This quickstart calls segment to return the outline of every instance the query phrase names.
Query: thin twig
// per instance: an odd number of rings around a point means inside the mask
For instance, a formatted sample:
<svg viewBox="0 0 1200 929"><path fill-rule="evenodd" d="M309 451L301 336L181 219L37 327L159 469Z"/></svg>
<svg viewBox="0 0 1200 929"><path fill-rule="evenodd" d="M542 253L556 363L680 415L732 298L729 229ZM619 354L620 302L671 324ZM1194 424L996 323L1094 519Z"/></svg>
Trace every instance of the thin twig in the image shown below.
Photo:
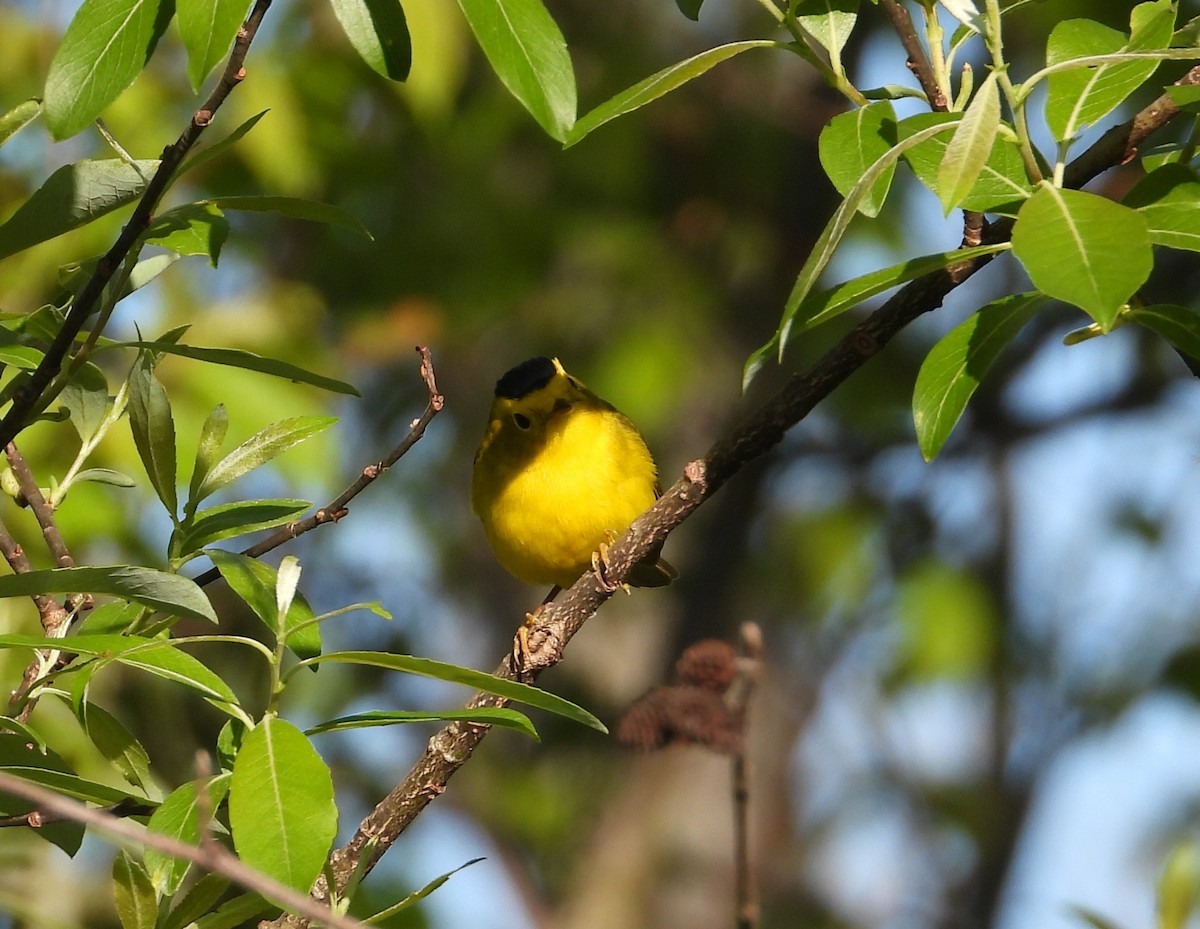
<svg viewBox="0 0 1200 929"><path fill-rule="evenodd" d="M5 449L8 462L18 482L22 496L37 520L48 548L57 566L62 568L73 567L75 563L56 524L53 510L44 497L30 468L14 443L10 442Z"/></svg>
<svg viewBox="0 0 1200 929"><path fill-rule="evenodd" d="M932 109L941 112L949 111L949 103L936 79L933 69L908 10L897 0L881 0L881 5L891 20L908 58L908 67L920 84Z"/></svg>
<svg viewBox="0 0 1200 929"><path fill-rule="evenodd" d="M778 394L712 448L705 458L691 462L680 479L609 548L605 586L587 572L564 594L544 608L529 635L530 660L526 666L532 677L559 661L569 640L609 597L633 565L661 546L669 534L743 466L775 448L786 432L916 318L939 307L946 295L990 261L990 255L912 281L839 341L807 371L793 376ZM435 734L402 782L389 793L361 823L352 839L332 854L330 871L341 888L351 874L368 872L431 800L441 794L490 729L485 725L453 722ZM1081 186L1100 172L1121 162L1150 134L1167 123L1179 110L1165 94L1127 123L1111 130L1069 167L1066 177L1072 186ZM504 705L504 699L481 693L469 700L467 709ZM999 241L1011 234L1011 223L995 223L986 230L985 240ZM493 673L506 679L516 677L508 655ZM312 895L322 901L329 896L324 875L315 884ZM304 920L286 917L264 925L300 927ZM1177 83L1200 83L1199 66Z"/></svg>
<svg viewBox="0 0 1200 929"><path fill-rule="evenodd" d="M209 843L202 847L196 847L167 836L145 830L100 809L91 807L0 770L0 791L18 796L36 805L38 809L50 815L86 825L118 841L151 848L191 862L205 870L222 876L248 890L280 903L301 914L309 921L342 929L365 929L363 923L335 912L317 903L309 896L300 893L249 867L218 843Z"/></svg>
<svg viewBox="0 0 1200 929"><path fill-rule="evenodd" d="M338 521L347 514L349 502L407 453L423 436L428 425L444 406L444 397L437 388L431 352L427 346L417 346L416 351L421 355L420 374L430 397L422 415L411 423L409 431L384 459L364 467L359 477L335 498L310 516L285 526L264 540L245 549L240 553L248 557L257 558L270 551L321 525ZM195 582L203 587L221 576L215 567L196 577Z"/></svg>
<svg viewBox="0 0 1200 929"><path fill-rule="evenodd" d="M0 445L7 446L24 427L29 416L43 400L43 395L61 369L64 361L84 323L92 314L107 284L150 224L154 210L188 151L192 148L230 93L245 78L244 59L272 0L257 0L239 31L222 77L203 106L194 113L188 125L174 143L164 148L159 166L114 245L98 262L93 273L72 304L61 327L38 366L14 397L10 409L0 422Z"/></svg>

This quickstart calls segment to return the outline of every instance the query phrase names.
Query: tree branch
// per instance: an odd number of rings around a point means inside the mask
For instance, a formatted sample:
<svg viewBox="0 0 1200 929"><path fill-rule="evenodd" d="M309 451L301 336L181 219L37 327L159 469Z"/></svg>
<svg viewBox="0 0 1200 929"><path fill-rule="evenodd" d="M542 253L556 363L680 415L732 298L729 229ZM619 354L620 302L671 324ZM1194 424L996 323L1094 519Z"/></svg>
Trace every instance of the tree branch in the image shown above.
<svg viewBox="0 0 1200 929"><path fill-rule="evenodd" d="M349 502L407 453L423 436L428 425L444 406L444 397L437 388L431 351L425 346L417 346L416 350L421 356L420 373L430 398L422 415L411 423L409 432L384 459L364 467L359 477L333 500L305 519L286 525L262 541L243 550L241 554L255 559L324 523L336 522L347 514ZM203 586L220 578L219 570L213 568L195 578L197 584Z"/></svg>
<svg viewBox="0 0 1200 929"><path fill-rule="evenodd" d="M907 61L908 67L920 84L932 109L941 112L947 112L949 103L937 82L933 69L908 11L898 0L881 0L880 4L892 22L908 57Z"/></svg>
<svg viewBox="0 0 1200 929"><path fill-rule="evenodd" d="M84 323L94 311L106 286L150 224L153 212L185 156L211 122L216 112L231 92L245 78L244 59L272 0L257 0L239 31L222 77L202 107L196 111L188 125L176 141L164 149L159 166L115 243L99 261L93 273L73 302L60 329L28 381L15 394L11 407L0 422L0 446L7 446L26 425L26 421L42 401L48 387L61 370L65 358Z"/></svg>
<svg viewBox="0 0 1200 929"><path fill-rule="evenodd" d="M531 678L560 661L567 642L612 594L632 566L661 546L669 534L743 467L773 449L790 429L916 318L941 306L946 295L991 261L994 256L984 256L911 281L841 339L807 371L793 376L784 387L729 435L715 443L704 458L689 462L682 477L608 549L607 584L601 584L592 572L585 573L564 595L544 606L528 636L530 657L525 673ZM452 775L467 761L490 727L455 721L435 734L404 780L391 791L362 822L349 843L333 852L329 871L340 889L352 874L368 872L428 803L443 792ZM1081 186L1104 170L1128 160L1145 139L1175 116L1179 109L1165 94L1128 122L1111 130L1068 167L1065 177L1072 186ZM1011 235L1012 221L993 223L983 236L984 241L1004 241ZM504 699L481 693L468 702L467 709L504 705ZM492 672L503 678L515 678L510 655ZM304 919L283 917L263 926L304 927ZM324 875L312 889L317 900L327 900L328 888ZM1199 66L1180 79L1179 84L1200 83Z"/></svg>

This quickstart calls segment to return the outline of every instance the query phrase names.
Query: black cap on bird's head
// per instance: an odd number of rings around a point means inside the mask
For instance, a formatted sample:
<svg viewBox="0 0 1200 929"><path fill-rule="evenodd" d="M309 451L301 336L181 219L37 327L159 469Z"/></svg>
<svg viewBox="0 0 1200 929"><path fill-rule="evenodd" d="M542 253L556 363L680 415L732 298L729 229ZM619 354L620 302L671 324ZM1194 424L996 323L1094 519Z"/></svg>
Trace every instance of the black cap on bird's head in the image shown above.
<svg viewBox="0 0 1200 929"><path fill-rule="evenodd" d="M496 384L495 393L497 397L520 399L545 386L558 373L562 370L556 360L543 356L537 356L521 363L504 374Z"/></svg>

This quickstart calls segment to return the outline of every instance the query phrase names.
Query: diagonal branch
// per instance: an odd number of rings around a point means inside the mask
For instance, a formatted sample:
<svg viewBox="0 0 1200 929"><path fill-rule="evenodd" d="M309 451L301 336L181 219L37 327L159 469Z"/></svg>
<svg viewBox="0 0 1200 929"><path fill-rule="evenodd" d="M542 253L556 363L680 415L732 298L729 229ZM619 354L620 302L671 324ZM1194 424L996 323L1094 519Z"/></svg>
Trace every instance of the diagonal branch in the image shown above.
<svg viewBox="0 0 1200 929"><path fill-rule="evenodd" d="M561 660L567 642L612 594L632 566L660 547L669 534L743 467L772 450L789 430L916 318L939 307L946 295L991 261L993 256L984 256L911 281L841 339L806 371L792 376L785 386L730 434L715 443L704 458L688 463L681 478L608 549L607 584L602 585L592 573L586 573L562 596L545 606L529 635L530 660L524 674L532 677ZM347 844L334 851L328 871L340 890L353 875L366 874L429 803L444 791L449 779L465 764L490 728L485 725L455 722L436 733L407 775L367 816ZM1180 112L1165 94L1127 123L1112 129L1068 167L1065 177L1072 186L1080 186L1104 170L1127 161L1146 138ZM1012 234L1010 221L992 224L984 239L999 242ZM504 705L504 699L480 693L467 703L467 709ZM302 919L284 916L264 926L301 927L308 924ZM494 673L507 679L516 677L510 656L506 656ZM324 875L313 888L313 897L323 901L330 895ZM1199 66L1188 72L1178 84L1200 84Z"/></svg>
<svg viewBox="0 0 1200 929"><path fill-rule="evenodd" d="M159 166L115 243L99 261L93 273L73 302L62 325L38 366L13 398L12 406L0 422L0 446L7 446L25 426L29 417L41 404L47 390L60 371L64 361L84 323L95 310L104 290L150 224L153 212L187 153L195 144L229 94L245 78L244 59L272 0L257 0L239 31L222 77L202 107L194 113L188 125L176 141L164 149Z"/></svg>

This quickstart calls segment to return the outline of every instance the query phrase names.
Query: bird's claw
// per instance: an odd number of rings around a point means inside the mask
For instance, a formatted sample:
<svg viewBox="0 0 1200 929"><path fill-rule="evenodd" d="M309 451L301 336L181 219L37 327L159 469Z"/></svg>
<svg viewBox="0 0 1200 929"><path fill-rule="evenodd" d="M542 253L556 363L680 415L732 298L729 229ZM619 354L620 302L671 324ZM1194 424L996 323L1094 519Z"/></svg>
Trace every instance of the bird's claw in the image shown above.
<svg viewBox="0 0 1200 929"><path fill-rule="evenodd" d="M592 554L591 564L593 573L602 589L608 593L613 593L620 589L629 594L630 590L629 585L622 583L616 583L608 580L608 543L601 542L598 550Z"/></svg>

